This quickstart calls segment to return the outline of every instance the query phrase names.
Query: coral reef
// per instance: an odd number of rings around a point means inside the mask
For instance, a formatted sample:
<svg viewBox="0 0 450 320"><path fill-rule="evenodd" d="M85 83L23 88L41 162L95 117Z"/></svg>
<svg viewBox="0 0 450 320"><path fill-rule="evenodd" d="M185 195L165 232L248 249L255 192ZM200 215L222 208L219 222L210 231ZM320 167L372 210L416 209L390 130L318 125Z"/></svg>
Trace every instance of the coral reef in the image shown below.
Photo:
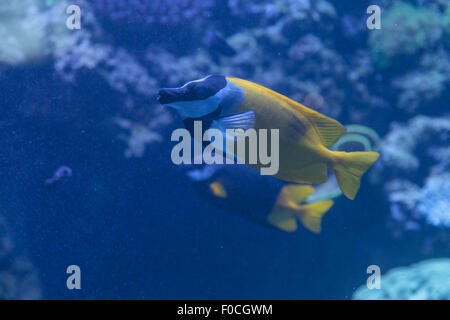
<svg viewBox="0 0 450 320"><path fill-rule="evenodd" d="M29 117L42 115L49 119L49 115L53 115L53 120L73 121L76 113L80 112L79 122L85 121L80 114L86 115L87 110L76 110L76 108L86 108L86 102L83 106L78 100L74 108L67 108L65 104L73 104L74 91L75 86L81 86L86 82L98 81L96 85L102 87L103 94L116 97L114 104L106 107L111 114L102 114L98 116L111 118L120 117L136 122L136 127L145 127L152 122L151 129L134 131L143 133L147 138L149 131L157 131L161 126L166 126L170 120L161 122L157 119L170 119L163 108L157 108L154 98L158 87L157 81L141 63L137 57L131 54L123 47L118 47L106 40L107 36L94 15L90 4L84 0L75 1L82 9L82 29L69 31L64 24L67 18L65 10L68 4L65 0L48 1L44 6L40 1L28 0L28 6L8 4L0 4L0 13L11 18L11 23L8 19L0 24L0 32L7 34L7 41L18 44L17 46L6 43L0 51L0 61L12 65L29 63L29 68L42 72L42 68L53 75L44 78L40 87L32 84L27 85L24 100L30 100L23 103L25 107L18 109ZM56 93L60 92L62 97L49 97L48 101L37 106L33 101L42 97L42 88L55 88ZM31 28L33 32L39 32L38 36L31 33L31 38L22 28ZM147 143L160 141L160 139L149 139L142 137ZM98 80L106 82L106 87ZM52 63L53 69L47 69ZM158 136L157 132L153 132L153 136ZM40 28L34 28L35 23ZM98 112L105 110L100 108Z"/></svg>
<svg viewBox="0 0 450 320"><path fill-rule="evenodd" d="M409 114L419 111L428 115L442 109L442 103L448 100L448 86L450 82L450 62L448 50L449 41L448 22L450 18L450 5L444 1L437 1L419 5L400 1L392 4L383 15L383 28L370 33L368 43L376 63L380 69L385 71L391 85L386 93L396 98L396 107Z"/></svg>
<svg viewBox="0 0 450 320"><path fill-rule="evenodd" d="M170 45L160 46L150 45L147 51L147 66L164 86L175 86L210 73L220 73L249 79L267 86L300 101L308 100L314 104L318 101L305 98L313 95L322 97L319 104L309 106L331 116L338 117L345 113L351 117L349 121L360 121L370 110L386 105L382 98L371 92L369 88L364 84L366 79L372 77L374 70L370 51L356 50L354 59L347 59L335 49L338 43L334 36L335 26L339 20L335 9L331 3L324 1L311 2L307 1L278 1L274 3L267 1L250 2L228 1L232 21L244 15L255 19L238 20L240 28L226 32L227 41L237 54L214 61L210 53L200 48L191 54L179 56L170 52ZM259 21L255 26L251 21ZM357 108L364 104L367 108ZM242 24L248 27L243 29Z"/></svg>
<svg viewBox="0 0 450 320"><path fill-rule="evenodd" d="M391 226L398 237L406 230L417 230L422 231L429 225L440 228L449 227L450 211L449 187L450 167L450 154L448 145L450 128L450 117L433 118L424 116L417 116L409 121L406 125L393 124L391 130L384 138L380 145L381 160L379 164L378 169L383 176L385 190L390 206L392 217ZM421 234L425 237L433 232L429 230ZM443 242L449 237L445 236Z"/></svg>
<svg viewBox="0 0 450 320"><path fill-rule="evenodd" d="M417 210L421 215L425 217L427 222L435 226L439 226L450 227L450 172L448 172L443 174L430 176L427 180L425 185L421 190L418 200Z"/></svg>
<svg viewBox="0 0 450 320"><path fill-rule="evenodd" d="M380 147L381 154L383 162L391 171L395 170L398 178L400 173L407 175L413 171L417 171L421 163L426 164L428 162L418 158L418 156L429 158L431 160L438 160L433 152L427 153L421 153L420 150L425 146L430 150L434 150L448 147L448 137L450 129L450 117L446 116L435 118L423 116L416 116L405 125L401 125L397 123L392 123L390 132L384 137ZM443 159L447 164L450 159Z"/></svg>
<svg viewBox="0 0 450 320"><path fill-rule="evenodd" d="M421 107L426 107L428 112L431 110L437 110L442 109L442 105L443 101L448 101L448 90L446 90L450 82L450 55L448 51L440 49L435 52L425 54L420 58L419 68L404 75L394 78L392 82L393 87L400 91L397 102L400 109L407 111L408 113L412 113Z"/></svg>
<svg viewBox="0 0 450 320"><path fill-rule="evenodd" d="M12 132L17 127L33 123L39 132L64 124L83 132L90 127L102 128L103 123L115 123L113 130L104 130L109 142L121 141L125 157L148 157L157 144L166 142L163 130L172 125L171 114L154 101L158 87L173 87L215 72L245 78L269 87L346 124L353 123L368 125L385 136L379 144L381 158L373 175L372 191L379 192L381 202L391 209L388 224L399 240L407 232L415 232L418 237L440 239L448 248L450 155L449 142L450 122L448 107L450 76L450 6L446 0L401 2L388 0L380 1L383 7L382 30L367 30L361 11L344 10L344 4L336 1L246 0L186 0L164 1L124 0L72 1L82 7L82 30L69 30L65 27L67 0L23 0L20 4L16 1L3 1L0 5L0 76L0 103L7 116L0 123L5 132ZM22 296L16 289L24 286L9 276L0 277L0 293L5 297ZM207 35L219 35L225 54L215 54ZM5 151L17 148L12 139L0 142ZM7 262L6 268L16 264Z"/></svg>
<svg viewBox="0 0 450 320"><path fill-rule="evenodd" d="M440 14L436 10L425 7L418 7L405 2L394 2L392 7L383 16L383 25L381 29L370 34L369 43L376 58L377 63L382 66L389 66L389 61L395 57L405 55L412 55L416 53L421 49L432 47L439 41L443 34L442 29L443 20Z"/></svg>
<svg viewBox="0 0 450 320"><path fill-rule="evenodd" d="M0 215L0 299L37 299L41 298L41 290L38 276L33 266L27 257L22 254L18 254L4 218Z"/></svg>
<svg viewBox="0 0 450 320"><path fill-rule="evenodd" d="M64 11L68 3L64 0L54 0L52 6L48 6L37 0L25 0L20 2L12 1L2 2L0 5L0 35L3 40L0 46L0 63L14 66L32 61L43 59L50 54L54 45L53 40L68 34L69 30L59 21L65 21Z"/></svg>
<svg viewBox="0 0 450 320"><path fill-rule="evenodd" d="M394 268L381 277L381 289L376 289L370 290L364 285L357 289L353 296L353 300L450 300L450 258L437 259L425 260L407 267Z"/></svg>
<svg viewBox="0 0 450 320"><path fill-rule="evenodd" d="M150 144L163 141L162 135L158 132L158 128L170 124L171 120L170 116L166 113L162 112L145 125L130 121L130 120L122 118L117 118L115 121L119 127L127 132L119 135L119 138L127 144L127 148L124 155L128 158L133 157L142 157L146 151L146 147Z"/></svg>
<svg viewBox="0 0 450 320"><path fill-rule="evenodd" d="M145 25L165 24L180 25L189 22L193 19L197 19L208 16L210 13L209 11L213 5L213 0L177 0L173 1L155 0L150 1L140 0L97 0L92 2L92 6L96 15L103 17L113 22L132 24L139 24L141 28Z"/></svg>

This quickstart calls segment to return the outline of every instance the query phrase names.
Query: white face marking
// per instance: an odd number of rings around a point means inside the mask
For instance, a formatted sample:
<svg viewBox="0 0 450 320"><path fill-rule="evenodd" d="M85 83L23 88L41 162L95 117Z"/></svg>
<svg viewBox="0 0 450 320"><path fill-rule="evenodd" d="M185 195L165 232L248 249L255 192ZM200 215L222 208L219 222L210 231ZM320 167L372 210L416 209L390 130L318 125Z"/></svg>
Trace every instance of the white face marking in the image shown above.
<svg viewBox="0 0 450 320"><path fill-rule="evenodd" d="M220 103L222 107L222 114L229 114L238 112L241 105L245 98L244 92L242 88L227 80L227 85L222 89L215 95L220 99Z"/></svg>
<svg viewBox="0 0 450 320"><path fill-rule="evenodd" d="M177 110L180 115L183 119L188 118L198 118L214 112L218 108L219 104L223 107L222 114L229 114L237 112L242 102L245 98L244 93L242 88L227 80L227 85L216 93L216 94L206 99L201 100L183 101L172 102L166 105ZM182 86L184 87L191 83L204 81L206 77L201 79L191 81Z"/></svg>
<svg viewBox="0 0 450 320"><path fill-rule="evenodd" d="M205 99L201 100L183 101L179 101L167 104L169 106L177 110L182 118L196 118L204 116L215 111L220 103L220 99L215 95Z"/></svg>

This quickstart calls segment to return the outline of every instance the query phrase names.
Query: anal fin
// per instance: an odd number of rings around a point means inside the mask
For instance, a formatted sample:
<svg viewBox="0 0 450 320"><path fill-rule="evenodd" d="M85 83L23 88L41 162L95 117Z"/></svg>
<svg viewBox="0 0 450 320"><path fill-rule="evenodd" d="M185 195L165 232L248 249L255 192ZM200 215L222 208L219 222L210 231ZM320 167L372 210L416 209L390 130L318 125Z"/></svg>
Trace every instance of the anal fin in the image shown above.
<svg viewBox="0 0 450 320"><path fill-rule="evenodd" d="M297 230L297 222L295 216L292 211L292 210L276 206L268 216L267 221L274 226L284 231L288 232L292 232Z"/></svg>

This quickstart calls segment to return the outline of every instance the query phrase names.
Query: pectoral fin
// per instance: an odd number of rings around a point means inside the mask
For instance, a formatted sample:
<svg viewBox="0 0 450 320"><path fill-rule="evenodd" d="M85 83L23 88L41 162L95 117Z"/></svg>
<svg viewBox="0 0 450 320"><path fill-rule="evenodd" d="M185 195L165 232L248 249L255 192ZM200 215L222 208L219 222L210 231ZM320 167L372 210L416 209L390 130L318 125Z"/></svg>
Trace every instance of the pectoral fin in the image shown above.
<svg viewBox="0 0 450 320"><path fill-rule="evenodd" d="M255 113L252 111L247 111L242 113L221 117L212 121L210 128L219 130L224 138L222 151L224 155L228 158L235 160L236 162L239 160L235 154L231 154L226 152L226 147L229 142L236 140L236 136L230 134L225 131L228 129L234 130L239 129L246 130L255 127Z"/></svg>
<svg viewBox="0 0 450 320"><path fill-rule="evenodd" d="M296 231L297 229L297 224L295 216L292 211L279 206L275 206L271 213L268 215L267 220L269 223L283 231L290 232Z"/></svg>
<svg viewBox="0 0 450 320"><path fill-rule="evenodd" d="M254 127L255 123L255 113L252 111L247 111L245 112L221 117L217 119L213 120L211 127L221 130L224 134L226 129L241 129L246 130Z"/></svg>
<svg viewBox="0 0 450 320"><path fill-rule="evenodd" d="M211 193L215 196L221 198L225 198L228 196L225 188L222 183L216 181L216 182L211 183L209 186Z"/></svg>

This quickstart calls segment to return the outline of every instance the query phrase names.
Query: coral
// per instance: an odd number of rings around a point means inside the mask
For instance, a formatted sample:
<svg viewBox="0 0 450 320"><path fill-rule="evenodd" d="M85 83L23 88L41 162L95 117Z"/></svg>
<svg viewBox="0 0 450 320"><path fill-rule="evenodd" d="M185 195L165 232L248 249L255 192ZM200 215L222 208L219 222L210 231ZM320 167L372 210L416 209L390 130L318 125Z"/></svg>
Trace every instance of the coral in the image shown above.
<svg viewBox="0 0 450 320"><path fill-rule="evenodd" d="M398 179L394 179L386 183L385 187L385 191L387 195L390 206L391 217L393 220L391 227L393 230L394 237L400 237L404 231L419 230L422 228L422 217L417 213L416 208L419 199L421 195L421 190L419 186L407 180Z"/></svg>
<svg viewBox="0 0 450 320"><path fill-rule="evenodd" d="M448 245L448 236L443 229L450 227L450 207L448 196L450 189L448 181L450 177L450 151L448 145L450 126L450 117L446 116L438 118L434 118L423 116L417 116L404 125L392 124L390 132L385 136L380 144L381 159L377 168L378 173L383 176L385 194L388 200L391 214L391 219L388 223L393 232L394 236L399 237L406 231L420 230L417 236L423 237L424 245L430 246L426 237L433 235L441 242Z"/></svg>
<svg viewBox="0 0 450 320"><path fill-rule="evenodd" d="M118 126L123 130L129 131L127 134L120 134L119 138L127 144L127 148L124 155L128 158L133 157L142 157L146 150L146 146L155 142L161 142L163 139L157 129L161 126L169 124L171 120L167 113L162 112L157 116L155 117L146 125L139 124L123 118L117 118L115 121Z"/></svg>
<svg viewBox="0 0 450 320"><path fill-rule="evenodd" d="M417 152L426 145L429 150L433 150L437 147L446 147L448 143L448 133L450 130L450 117L446 116L439 118L434 118L423 116L417 116L409 121L407 125L400 125L396 123L392 123L390 132L384 137L380 147L380 151L383 164L387 166L391 170L402 171L407 174L413 171L418 170L421 163L426 163L425 159L418 159L419 155L422 157L433 157L432 153L430 154ZM444 159L448 162L450 159Z"/></svg>
<svg viewBox="0 0 450 320"><path fill-rule="evenodd" d="M6 18L0 22L0 33L5 32L7 45L0 47L0 61L13 65L45 58L45 71L48 75L41 80L41 87L35 83L24 84L24 106L16 109L29 117L43 115L50 121L72 120L76 114L80 122L86 121L82 119L88 112L92 117L93 111L86 110L86 104L81 96L73 94L74 88L86 81L95 82L103 91L103 95L114 97L114 105L107 105L110 114L95 113L101 117L124 117L131 121L137 121L136 126L145 126L153 121L163 127L168 123L159 121L159 116L164 117L166 110L156 107L155 96L159 85L156 80L134 54L130 53L126 48L115 45L109 41L92 10L93 2L89 3L84 0L77 0L73 2L81 7L82 19L82 28L78 30L68 30L64 22L67 18L66 9L69 3L65 0L46 1L44 6L41 1L27 0L27 6L10 3L0 4L0 15ZM11 73L15 76L29 79L19 71ZM49 88L53 89L50 95L42 93ZM40 68L40 64L32 64L29 68ZM17 46L8 43L10 37ZM67 104L73 104L72 108L67 108ZM160 139L150 139L155 143ZM46 68L52 64L54 69ZM151 130L158 130L154 125ZM8 99L5 95L2 99Z"/></svg>
<svg viewBox="0 0 450 320"><path fill-rule="evenodd" d="M178 57L164 49L156 47L149 47L146 54L146 59L147 67L152 70L152 74L158 74L159 82L163 87L178 86L186 82L203 77L208 74L213 73L213 71L216 66L204 51L199 51L189 56Z"/></svg>
<svg viewBox="0 0 450 320"><path fill-rule="evenodd" d="M354 300L450 300L450 258L437 259L425 260L407 267L401 267L392 269L384 275L381 275L381 289L376 289L370 290L364 285L357 289L352 296Z"/></svg>
<svg viewBox="0 0 450 320"><path fill-rule="evenodd" d="M42 1L34 0L26 0L22 1L5 1L0 4L0 36L2 39L0 46L0 63L4 63L10 65L17 65L45 58L51 53L53 45L51 38L54 35L60 35L67 34L69 31L61 21L65 21L65 8L68 3L64 0L54 0L52 6L43 5Z"/></svg>
<svg viewBox="0 0 450 320"><path fill-rule="evenodd" d="M414 112L421 106L426 106L428 110L438 109L442 108L439 102L434 102L441 97L445 102L446 98L441 95L447 94L446 88L450 82L450 54L444 50L438 50L435 52L424 54L420 60L419 68L409 73L397 77L392 80L393 87L400 90L398 97L398 107L410 113ZM435 105L430 105L433 101Z"/></svg>
<svg viewBox="0 0 450 320"><path fill-rule="evenodd" d="M41 292L39 279L35 270L34 267L26 256L18 253L15 247L5 220L1 215L0 218L0 299L37 299L41 298Z"/></svg>
<svg viewBox="0 0 450 320"><path fill-rule="evenodd" d="M369 44L376 58L378 65L383 66L387 66L394 57L405 55L412 55L425 48L431 47L441 39L443 33L442 30L443 18L437 10L425 7L418 7L405 2L396 2L387 11L383 16L382 29L370 33Z"/></svg>
<svg viewBox="0 0 450 320"><path fill-rule="evenodd" d="M156 82L139 62L123 48L116 48L110 44L96 41L96 33L102 33L98 29L95 18L88 9L83 11L83 29L71 33L55 39L55 48L53 54L55 61L55 70L67 81L73 81L77 73L81 70L90 70L104 78L113 89L125 94L131 92L148 97L154 95L157 89Z"/></svg>
<svg viewBox="0 0 450 320"><path fill-rule="evenodd" d="M289 57L294 60L301 61L305 59L321 53L324 49L324 46L319 38L313 35L307 35L301 38L300 38L298 42L291 47L289 51Z"/></svg>
<svg viewBox="0 0 450 320"><path fill-rule="evenodd" d="M407 114L418 112L425 114L434 114L442 108L442 103L448 100L448 86L450 82L450 58L447 48L449 44L450 36L448 25L450 20L450 6L448 2L436 0L418 4L402 2L393 2L387 6L382 15L382 28L378 30L371 30L368 35L368 44L372 52L373 59L378 70L376 75L379 86L385 88L383 96L392 96L396 101L395 106ZM385 81L391 86L385 86L379 82Z"/></svg>
<svg viewBox="0 0 450 320"><path fill-rule="evenodd" d="M366 84L374 72L373 60L368 50L356 50L354 59L347 59L336 50L337 43L332 31L339 20L335 9L331 3L324 1L260 1L252 2L236 0L227 1L231 14L230 20L237 19L240 28L228 30L227 43L235 50L236 54L216 61L211 57L211 53L201 48L189 54L179 55L172 53L161 44L148 46L146 60L151 74L156 75L163 86L177 86L193 79L200 78L211 73L220 73L245 78L269 87L303 103L311 103L310 107L318 109L323 113L337 118L347 110L351 118L346 122L361 122L372 110L386 105L383 99L372 92ZM311 100L312 96L321 98Z"/></svg>
<svg viewBox="0 0 450 320"><path fill-rule="evenodd" d="M91 3L96 14L113 22L132 24L140 24L141 29L143 25L167 24L180 25L195 19L210 15L210 10L214 3L213 0L175 0L171 1L159 0L153 0L149 1L141 0L96 0Z"/></svg>
<svg viewBox="0 0 450 320"><path fill-rule="evenodd" d="M304 20L311 19L314 21L319 21L322 17L331 16L335 16L336 12L334 8L329 2L321 0L317 1L304 0L296 1L283 0L274 2L275 1L262 0L256 1L234 0L228 0L228 6L233 16L242 17L253 17L263 24L270 21L285 17L291 17L297 20Z"/></svg>
<svg viewBox="0 0 450 320"><path fill-rule="evenodd" d="M425 185L422 189L418 201L417 209L419 213L425 217L427 222L435 226L439 226L450 227L450 172L437 175L433 175L428 178Z"/></svg>

